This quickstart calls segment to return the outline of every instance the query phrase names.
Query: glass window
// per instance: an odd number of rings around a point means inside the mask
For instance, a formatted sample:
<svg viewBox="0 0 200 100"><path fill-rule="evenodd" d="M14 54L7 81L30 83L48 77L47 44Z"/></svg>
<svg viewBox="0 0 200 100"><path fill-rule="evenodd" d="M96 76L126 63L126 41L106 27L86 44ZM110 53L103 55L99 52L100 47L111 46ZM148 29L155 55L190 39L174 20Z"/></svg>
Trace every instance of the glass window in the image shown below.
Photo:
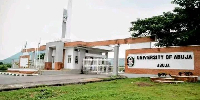
<svg viewBox="0 0 200 100"><path fill-rule="evenodd" d="M75 63L78 64L78 56L75 56Z"/></svg>
<svg viewBox="0 0 200 100"><path fill-rule="evenodd" d="M54 56L52 56L52 63L54 63Z"/></svg>
<svg viewBox="0 0 200 100"><path fill-rule="evenodd" d="M68 63L71 63L71 55L68 55Z"/></svg>

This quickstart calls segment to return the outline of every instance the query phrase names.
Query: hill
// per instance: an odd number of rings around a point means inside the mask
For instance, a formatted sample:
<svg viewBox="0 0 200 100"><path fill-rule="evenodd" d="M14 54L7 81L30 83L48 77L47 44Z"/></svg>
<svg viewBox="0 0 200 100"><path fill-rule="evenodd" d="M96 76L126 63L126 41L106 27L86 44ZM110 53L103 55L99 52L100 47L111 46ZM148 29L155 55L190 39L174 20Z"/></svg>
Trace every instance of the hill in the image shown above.
<svg viewBox="0 0 200 100"><path fill-rule="evenodd" d="M15 54L14 55L3 60L0 60L0 62L7 63L12 63L13 58L15 61L18 60L19 60L19 58L22 54L22 52L19 52ZM119 66L124 66L125 64L125 58L119 58ZM113 65L114 58L107 58L111 60L111 65ZM46 53L43 51L39 52L42 53ZM32 52L29 52L29 54L32 54Z"/></svg>
<svg viewBox="0 0 200 100"><path fill-rule="evenodd" d="M3 60L0 60L0 62L7 63L12 63L12 60L16 60L14 61L19 60L19 58L22 54L22 52L19 52ZM44 51L42 51L39 53L44 53ZM29 54L32 54L32 52L29 52Z"/></svg>

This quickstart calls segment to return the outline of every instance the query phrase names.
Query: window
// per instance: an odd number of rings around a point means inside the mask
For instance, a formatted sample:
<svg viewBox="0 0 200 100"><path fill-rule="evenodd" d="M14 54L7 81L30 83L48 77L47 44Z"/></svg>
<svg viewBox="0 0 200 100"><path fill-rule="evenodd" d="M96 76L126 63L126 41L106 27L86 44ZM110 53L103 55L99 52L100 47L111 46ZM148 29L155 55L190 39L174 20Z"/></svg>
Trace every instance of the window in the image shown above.
<svg viewBox="0 0 200 100"><path fill-rule="evenodd" d="M75 56L75 64L78 64L78 56Z"/></svg>
<svg viewBox="0 0 200 100"><path fill-rule="evenodd" d="M52 63L54 63L54 56L52 56Z"/></svg>
<svg viewBox="0 0 200 100"><path fill-rule="evenodd" d="M71 55L68 55L68 63L71 63Z"/></svg>
<svg viewBox="0 0 200 100"><path fill-rule="evenodd" d="M86 53L88 53L88 50L86 50Z"/></svg>

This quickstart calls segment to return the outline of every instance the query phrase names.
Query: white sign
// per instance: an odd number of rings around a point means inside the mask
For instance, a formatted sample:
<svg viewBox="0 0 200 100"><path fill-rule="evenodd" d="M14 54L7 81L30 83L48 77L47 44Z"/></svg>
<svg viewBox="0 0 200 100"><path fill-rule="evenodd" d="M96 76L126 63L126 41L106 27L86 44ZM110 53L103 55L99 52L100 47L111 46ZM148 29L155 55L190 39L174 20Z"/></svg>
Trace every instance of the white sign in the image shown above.
<svg viewBox="0 0 200 100"><path fill-rule="evenodd" d="M129 54L127 58L127 62L128 68L138 68L155 69L181 69L190 70L194 70L194 56L193 52L172 52L168 53L152 53L134 54Z"/></svg>
<svg viewBox="0 0 200 100"><path fill-rule="evenodd" d="M28 58L20 58L20 66L23 67L28 67Z"/></svg>

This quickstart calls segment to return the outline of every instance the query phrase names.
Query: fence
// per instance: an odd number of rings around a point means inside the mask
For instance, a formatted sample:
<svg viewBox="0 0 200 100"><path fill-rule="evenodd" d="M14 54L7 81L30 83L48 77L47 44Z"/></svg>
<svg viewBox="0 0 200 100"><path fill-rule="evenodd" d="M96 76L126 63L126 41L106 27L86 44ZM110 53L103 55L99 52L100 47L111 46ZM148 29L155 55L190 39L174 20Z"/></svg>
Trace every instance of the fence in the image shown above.
<svg viewBox="0 0 200 100"><path fill-rule="evenodd" d="M111 64L109 59L83 59L83 71L88 72L94 72L98 74L101 73L107 73L111 72Z"/></svg>
<svg viewBox="0 0 200 100"><path fill-rule="evenodd" d="M35 59L31 61L29 67L29 68L36 69L44 69L45 65L45 63L43 59L37 60Z"/></svg>
<svg viewBox="0 0 200 100"><path fill-rule="evenodd" d="M19 59L12 59L12 68L19 68Z"/></svg>

